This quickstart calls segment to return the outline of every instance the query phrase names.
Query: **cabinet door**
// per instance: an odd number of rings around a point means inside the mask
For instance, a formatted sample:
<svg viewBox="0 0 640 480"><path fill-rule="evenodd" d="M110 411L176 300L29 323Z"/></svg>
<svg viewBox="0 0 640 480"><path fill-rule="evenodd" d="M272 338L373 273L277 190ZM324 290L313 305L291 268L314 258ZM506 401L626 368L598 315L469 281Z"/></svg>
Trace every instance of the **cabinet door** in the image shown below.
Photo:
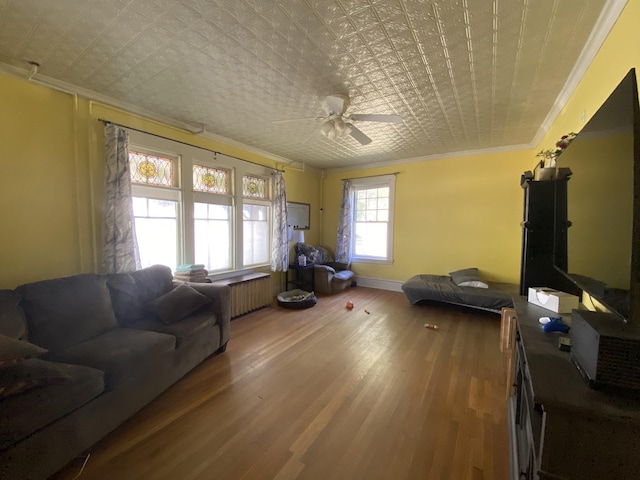
<svg viewBox="0 0 640 480"><path fill-rule="evenodd" d="M555 189L556 181L531 181L524 185L524 194L522 251L520 293L526 296L529 286L548 286L550 276L553 272L554 249L555 209Z"/></svg>

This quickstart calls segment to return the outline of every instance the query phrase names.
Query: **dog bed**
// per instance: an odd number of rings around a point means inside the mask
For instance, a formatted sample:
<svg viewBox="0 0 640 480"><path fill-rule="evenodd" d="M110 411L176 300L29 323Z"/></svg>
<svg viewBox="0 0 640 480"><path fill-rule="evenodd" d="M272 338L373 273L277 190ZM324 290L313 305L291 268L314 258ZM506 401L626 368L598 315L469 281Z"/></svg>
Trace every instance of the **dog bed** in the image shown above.
<svg viewBox="0 0 640 480"><path fill-rule="evenodd" d="M284 308L295 309L304 309L312 307L318 302L314 292L308 292L299 289L295 289L278 294L277 297L278 304Z"/></svg>

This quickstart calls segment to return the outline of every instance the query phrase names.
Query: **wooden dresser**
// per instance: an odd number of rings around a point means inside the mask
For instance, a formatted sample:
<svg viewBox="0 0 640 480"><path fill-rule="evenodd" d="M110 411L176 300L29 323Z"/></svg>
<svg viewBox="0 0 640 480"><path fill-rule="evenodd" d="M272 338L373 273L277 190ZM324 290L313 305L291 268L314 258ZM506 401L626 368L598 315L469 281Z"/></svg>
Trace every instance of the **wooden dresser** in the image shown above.
<svg viewBox="0 0 640 480"><path fill-rule="evenodd" d="M512 336L501 341L501 346L512 362L508 375L508 417L511 457L511 479L536 479L619 480L640 478L640 398L623 398L590 389L571 360L569 354L558 349L559 333L544 333L538 321L539 317L559 315L529 303L523 296L514 299L514 309L503 313L504 336ZM515 309L515 326L508 328L513 319Z"/></svg>

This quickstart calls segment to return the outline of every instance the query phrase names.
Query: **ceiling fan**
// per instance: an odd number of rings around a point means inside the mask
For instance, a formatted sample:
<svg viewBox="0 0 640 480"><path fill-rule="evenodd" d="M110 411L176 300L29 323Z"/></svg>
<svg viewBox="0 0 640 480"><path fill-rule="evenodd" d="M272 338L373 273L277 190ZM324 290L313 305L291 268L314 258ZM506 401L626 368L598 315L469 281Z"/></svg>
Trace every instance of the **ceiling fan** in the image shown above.
<svg viewBox="0 0 640 480"><path fill-rule="evenodd" d="M337 94L333 94L325 97L321 100L322 107L326 114L326 117L311 117L310 119L324 120L320 130L323 135L332 140L344 137L348 135L352 137L362 145L366 145L372 142L372 139L354 125L353 122L366 121L398 124L402 122L401 117L397 115L385 114L348 114L346 111L350 104L350 99L347 95ZM283 120L286 122L291 120Z"/></svg>

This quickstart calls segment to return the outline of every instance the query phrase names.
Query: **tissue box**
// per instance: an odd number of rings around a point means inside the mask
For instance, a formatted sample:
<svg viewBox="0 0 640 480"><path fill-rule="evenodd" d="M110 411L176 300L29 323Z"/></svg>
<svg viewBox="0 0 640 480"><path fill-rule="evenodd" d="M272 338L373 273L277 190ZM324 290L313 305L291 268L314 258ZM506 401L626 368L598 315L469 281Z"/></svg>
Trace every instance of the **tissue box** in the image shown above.
<svg viewBox="0 0 640 480"><path fill-rule="evenodd" d="M558 313L571 313L572 310L578 308L579 300L577 296L545 287L530 287L528 291L528 301L531 303L552 311Z"/></svg>

